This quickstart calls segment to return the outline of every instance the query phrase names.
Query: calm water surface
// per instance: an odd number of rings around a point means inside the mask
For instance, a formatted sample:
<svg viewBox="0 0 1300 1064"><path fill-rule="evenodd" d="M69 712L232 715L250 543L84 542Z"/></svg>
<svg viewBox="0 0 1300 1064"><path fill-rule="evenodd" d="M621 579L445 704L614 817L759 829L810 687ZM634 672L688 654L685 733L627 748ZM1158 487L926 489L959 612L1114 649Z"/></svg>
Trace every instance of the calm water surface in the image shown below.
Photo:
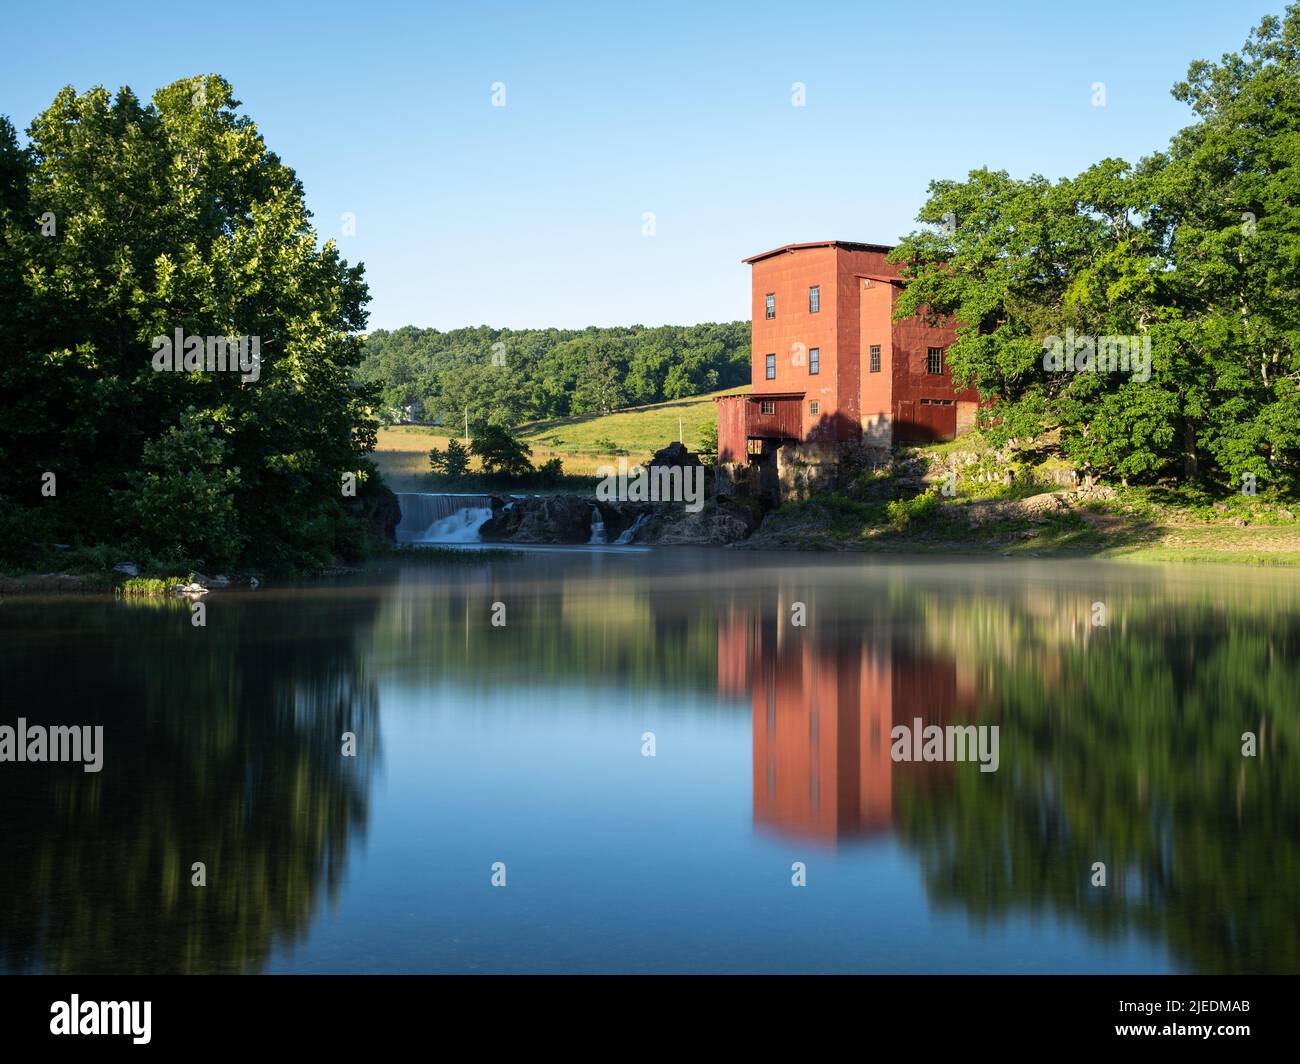
<svg viewBox="0 0 1300 1064"><path fill-rule="evenodd" d="M1058 561L912 561L693 551L548 551L454 567L405 563L320 585L213 593L200 629L183 606L61 598L0 603L0 723L103 724L105 768L0 763L0 969L66 972L508 972L557 971L1166 972L1300 971L1300 574ZM999 726L1001 765L893 762L889 729L913 722ZM1259 756L1242 757L1242 733L1258 735ZM356 733L357 757L341 757L342 733ZM191 886L193 862L207 864L207 887ZM505 862L507 886L491 886L493 863ZM791 886L793 863L805 864L807 886ZM1094 863L1106 864L1107 887L1092 886ZM505 627L492 626L493 603L505 603Z"/></svg>

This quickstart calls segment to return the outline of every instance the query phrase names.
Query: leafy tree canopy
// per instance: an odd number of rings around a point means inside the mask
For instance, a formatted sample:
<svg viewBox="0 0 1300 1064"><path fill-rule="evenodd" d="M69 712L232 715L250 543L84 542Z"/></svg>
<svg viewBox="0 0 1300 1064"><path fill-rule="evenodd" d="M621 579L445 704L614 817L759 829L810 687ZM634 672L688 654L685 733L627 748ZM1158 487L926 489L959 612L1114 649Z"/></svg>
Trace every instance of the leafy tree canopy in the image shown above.
<svg viewBox="0 0 1300 1064"><path fill-rule="evenodd" d="M982 416L994 443L1056 429L1067 456L1100 472L1142 480L1199 479L1239 488L1244 473L1292 492L1300 485L1300 143L1300 9L1292 5L1282 18L1265 18L1238 53L1193 63L1173 92L1197 117L1166 149L1134 164L1107 158L1071 179L1013 178L1004 171L976 170L963 181L935 181L918 219L935 227L910 234L893 254L911 281L896 306L899 318L918 312L955 316L960 330L948 357L955 375L996 401ZM1116 355L1120 337L1150 357L1150 372L1060 370L1044 360L1052 339L1087 337Z"/></svg>
<svg viewBox="0 0 1300 1064"><path fill-rule="evenodd" d="M175 82L142 103L130 89L64 89L30 125L24 149L7 121L0 124L0 321L10 344L0 369L0 462L7 468L0 508L39 511L63 539L138 543L143 550L173 547L188 561L294 565L324 561L352 533L339 495L342 474L363 469L377 429L371 390L355 381L369 296L361 268L344 262L333 242L318 243L297 177L268 147L222 77L206 76ZM258 373L155 370L156 337L174 337L179 329L185 337L243 338L248 351L261 349ZM56 495L41 495L43 473L56 474Z"/></svg>

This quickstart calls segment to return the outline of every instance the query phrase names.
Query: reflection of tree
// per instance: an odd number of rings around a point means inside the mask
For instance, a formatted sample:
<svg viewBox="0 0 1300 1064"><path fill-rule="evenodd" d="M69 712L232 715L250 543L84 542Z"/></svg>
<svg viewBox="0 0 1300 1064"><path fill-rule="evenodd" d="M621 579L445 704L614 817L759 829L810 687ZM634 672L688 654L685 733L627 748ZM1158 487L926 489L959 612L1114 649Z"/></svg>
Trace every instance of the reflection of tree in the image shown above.
<svg viewBox="0 0 1300 1064"><path fill-rule="evenodd" d="M1243 600L1226 607L1208 598L1172 603L1160 595L1125 603L1103 630L1077 624L1089 605L1060 596L1051 609L1007 598L954 599L951 595L922 595L928 640L987 669L985 716L998 715L1002 728L1002 766L997 774L955 773L952 791L920 793L902 782L894 804L900 833L922 851L930 892L987 918L1030 909L1067 912L1098 933L1150 933L1166 943L1177 961L1197 971L1300 971L1300 755L1295 691L1300 690L1300 631L1295 616ZM1260 735L1260 757L1242 758L1240 736L1247 730ZM1107 864L1109 887L1092 888L1088 870L1096 860ZM1035 611L1056 623L1031 623Z"/></svg>
<svg viewBox="0 0 1300 1064"><path fill-rule="evenodd" d="M878 579L872 594L855 585L784 586L766 592L736 591L719 610L719 679L725 691L752 693L755 820L806 837L844 841L886 822L920 855L930 898L988 921L1032 913L1068 917L1099 936L1145 935L1166 945L1178 965L1209 972L1300 971L1300 669L1300 633L1294 588L1142 580L1104 574L1085 593L1062 581L991 579L983 586L945 580L931 587L906 572ZM877 761L867 737L881 716L895 723L961 721L1000 725L1001 766L997 773L980 773L975 765L916 765ZM811 623L802 630L789 625L788 605L804 600ZM1241 757L1241 734L1259 735L1259 758ZM1105 627L1092 626L1093 600L1102 597L1109 608ZM1109 887L1090 886L1092 864L1106 863Z"/></svg>
<svg viewBox="0 0 1300 1064"><path fill-rule="evenodd" d="M498 587L492 564L438 573L437 582L429 581L427 572L416 570L386 598L374 625L373 655L380 666L423 667L439 677L461 674L472 680L488 674L500 682L512 677L527 683L612 683L650 689L712 690L716 679L716 623L710 603L692 595L659 592L652 574L620 572L593 576L591 571L568 573L554 579L518 580ZM494 601L509 601L504 626L491 625Z"/></svg>
<svg viewBox="0 0 1300 1064"><path fill-rule="evenodd" d="M372 608L361 599L347 609L304 609L294 600L259 599L241 604L234 596L209 603L207 628L192 628L188 611L99 603L45 606L22 617L12 602L0 615L0 678L6 724L23 715L31 722L104 725L104 768L96 775L69 765L4 765L0 773L0 801L6 828L0 839L0 966L62 972L208 972L258 970L276 947L303 935L324 889L332 897L340 884L350 840L365 825L369 776L376 752L377 695L354 648L356 628L370 623ZM357 758L340 756L342 732L357 732ZM207 864L207 887L191 887L191 864Z"/></svg>

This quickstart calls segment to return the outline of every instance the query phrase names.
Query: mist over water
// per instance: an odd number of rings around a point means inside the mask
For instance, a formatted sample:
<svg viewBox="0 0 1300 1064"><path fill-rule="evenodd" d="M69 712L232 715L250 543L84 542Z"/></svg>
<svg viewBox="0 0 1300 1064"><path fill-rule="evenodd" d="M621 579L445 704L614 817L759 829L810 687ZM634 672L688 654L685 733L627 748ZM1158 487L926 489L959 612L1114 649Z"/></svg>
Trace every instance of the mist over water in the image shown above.
<svg viewBox="0 0 1300 1064"><path fill-rule="evenodd" d="M8 601L0 612L0 691L11 722L104 726L103 771L86 775L78 765L0 765L0 793L11 827L0 839L0 969L55 972L418 971L1300 971L1300 853L1300 577L1281 572L1056 562L871 560L695 550L624 553L569 549L453 566L396 563L334 582L210 595L208 627L195 631L183 606L72 599ZM890 755L892 727L925 724L999 726L1000 764L897 762ZM208 887L190 886L191 862L207 862ZM1259 736L1258 757L1242 757L1244 732ZM505 862L508 886L491 887L492 864ZM357 735L357 757L340 756L345 731ZM792 863L804 862L808 886L791 886ZM1094 863L1106 863L1107 887L1091 885ZM493 602L506 603L506 626L492 626Z"/></svg>

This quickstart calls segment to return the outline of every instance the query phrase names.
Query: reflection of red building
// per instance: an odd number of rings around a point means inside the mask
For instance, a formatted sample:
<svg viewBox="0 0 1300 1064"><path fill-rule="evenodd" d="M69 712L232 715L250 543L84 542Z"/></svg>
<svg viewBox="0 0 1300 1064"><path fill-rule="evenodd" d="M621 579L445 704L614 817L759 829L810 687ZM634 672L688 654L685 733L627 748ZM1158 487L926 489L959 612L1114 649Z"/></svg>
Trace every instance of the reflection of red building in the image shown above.
<svg viewBox="0 0 1300 1064"><path fill-rule="evenodd" d="M832 842L842 837L871 834L886 829L891 822L895 770L935 783L951 768L941 764L894 764L890 754L892 726L921 717L926 724L942 724L960 719L973 704L972 684L960 682L955 661L915 658L896 652L889 642L873 643L859 634L841 632L829 640L819 640L812 630L779 628L773 619L739 611L720 620L718 646L719 689L725 693L751 692L753 739L753 806L755 823L787 833Z"/></svg>

